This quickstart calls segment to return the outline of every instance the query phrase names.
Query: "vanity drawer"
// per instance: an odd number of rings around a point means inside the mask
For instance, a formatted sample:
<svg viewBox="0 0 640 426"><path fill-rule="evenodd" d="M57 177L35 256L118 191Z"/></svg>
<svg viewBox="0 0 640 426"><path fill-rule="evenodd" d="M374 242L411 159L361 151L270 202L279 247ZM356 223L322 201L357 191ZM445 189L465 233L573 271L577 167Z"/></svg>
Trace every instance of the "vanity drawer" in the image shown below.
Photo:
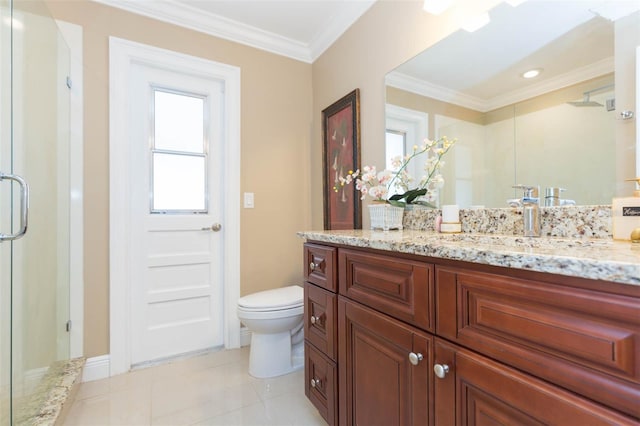
<svg viewBox="0 0 640 426"><path fill-rule="evenodd" d="M311 243L304 243L304 276L307 281L333 292L337 292L337 282L336 257L337 249L333 247L329 247Z"/></svg>
<svg viewBox="0 0 640 426"><path fill-rule="evenodd" d="M640 305L637 298L583 288L563 286L560 277L558 284L444 267L437 267L436 272L437 316L436 334L577 392L634 416L640 417Z"/></svg>
<svg viewBox="0 0 640 426"><path fill-rule="evenodd" d="M305 341L305 394L329 425L333 425L337 424L337 373L336 364L325 356L311 345Z"/></svg>
<svg viewBox="0 0 640 426"><path fill-rule="evenodd" d="M304 288L304 310L305 314L304 323L304 334L306 339L318 349L323 352L330 358L335 361L337 356L336 343L336 323L337 301L336 294L329 292L309 283L305 283Z"/></svg>
<svg viewBox="0 0 640 426"><path fill-rule="evenodd" d="M414 325L424 330L432 332L434 328L433 275L433 265L426 263L400 258L345 249L340 249L338 254L339 260L339 287L340 294L401 320Z"/></svg>

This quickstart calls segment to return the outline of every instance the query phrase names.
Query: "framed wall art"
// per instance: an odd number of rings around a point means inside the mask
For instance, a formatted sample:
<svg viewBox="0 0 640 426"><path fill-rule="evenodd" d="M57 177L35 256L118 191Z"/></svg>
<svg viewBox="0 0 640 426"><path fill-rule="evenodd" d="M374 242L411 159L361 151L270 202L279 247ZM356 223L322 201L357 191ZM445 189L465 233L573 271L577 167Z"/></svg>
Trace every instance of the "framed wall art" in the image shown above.
<svg viewBox="0 0 640 426"><path fill-rule="evenodd" d="M352 229L361 229L362 225L361 203L359 193L353 184L341 186L339 180L340 175L345 177L350 170L354 171L360 168L360 127L359 88L351 92L322 111L323 149L323 173L324 229L329 230Z"/></svg>

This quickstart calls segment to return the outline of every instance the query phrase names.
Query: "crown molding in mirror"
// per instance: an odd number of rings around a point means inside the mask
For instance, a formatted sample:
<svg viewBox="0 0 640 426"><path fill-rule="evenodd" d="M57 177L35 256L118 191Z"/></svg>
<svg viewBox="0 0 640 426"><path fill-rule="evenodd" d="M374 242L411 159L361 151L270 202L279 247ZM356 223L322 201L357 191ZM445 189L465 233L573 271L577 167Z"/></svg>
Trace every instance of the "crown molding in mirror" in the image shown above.
<svg viewBox="0 0 640 426"><path fill-rule="evenodd" d="M501 107L522 101L584 81L614 72L614 58L611 57L559 76L525 88L500 95L487 100L472 96L405 75L395 71L390 72L385 79L386 85L414 93L476 110L482 112L492 111Z"/></svg>

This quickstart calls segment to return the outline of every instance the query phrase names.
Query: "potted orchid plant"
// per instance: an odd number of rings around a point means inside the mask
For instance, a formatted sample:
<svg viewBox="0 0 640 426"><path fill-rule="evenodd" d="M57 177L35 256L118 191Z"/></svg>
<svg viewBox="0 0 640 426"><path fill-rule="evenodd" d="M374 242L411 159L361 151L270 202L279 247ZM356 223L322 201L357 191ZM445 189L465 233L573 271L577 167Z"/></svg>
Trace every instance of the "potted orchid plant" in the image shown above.
<svg viewBox="0 0 640 426"><path fill-rule="evenodd" d="M444 179L441 173L441 169L444 165L443 157L453 146L457 142L444 136L434 141L426 139L421 147L415 146L412 153L404 157L396 157L391 160L392 166L391 170L386 169L378 172L375 166L365 166L362 170L350 171L346 177L339 177L340 185L344 186L355 181L356 189L360 191L362 201L369 195L376 202L383 202L399 207L404 207L411 204L418 204L436 208L433 203L437 198L438 192L444 185ZM426 154L424 169L425 173L416 186L412 187L413 179L407 171L407 167L411 160L422 154ZM401 192L389 196L391 188Z"/></svg>

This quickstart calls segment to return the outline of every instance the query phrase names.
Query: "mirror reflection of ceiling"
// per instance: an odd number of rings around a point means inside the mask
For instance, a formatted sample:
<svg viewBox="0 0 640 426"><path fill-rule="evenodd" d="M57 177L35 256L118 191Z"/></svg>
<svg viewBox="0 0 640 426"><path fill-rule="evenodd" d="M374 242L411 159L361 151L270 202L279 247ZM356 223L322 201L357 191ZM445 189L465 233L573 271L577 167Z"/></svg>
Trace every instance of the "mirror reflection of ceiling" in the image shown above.
<svg viewBox="0 0 640 426"><path fill-rule="evenodd" d="M612 72L614 68L614 30L612 20L640 8L640 1L605 1L587 0L571 1L529 0L515 8L503 2L490 11L491 23L474 32L459 30L388 74L386 80L388 85L484 112L488 111L572 84ZM543 69L539 77L527 80L521 76L526 70ZM623 7L614 10L612 17L610 5L617 2ZM548 13L552 2L553 13Z"/></svg>

